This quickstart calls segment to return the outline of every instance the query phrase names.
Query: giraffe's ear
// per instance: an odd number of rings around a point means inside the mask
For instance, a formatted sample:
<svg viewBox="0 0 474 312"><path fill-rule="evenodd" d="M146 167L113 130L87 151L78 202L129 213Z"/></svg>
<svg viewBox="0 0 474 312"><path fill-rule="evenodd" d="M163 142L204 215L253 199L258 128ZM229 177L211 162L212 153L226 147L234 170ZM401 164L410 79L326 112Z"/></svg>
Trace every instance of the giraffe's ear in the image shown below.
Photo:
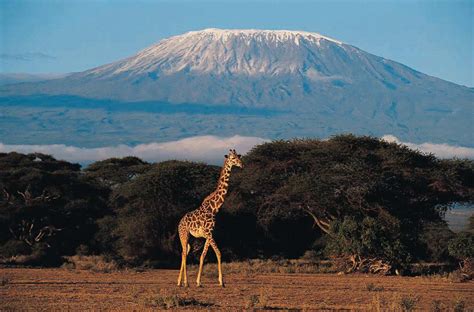
<svg viewBox="0 0 474 312"><path fill-rule="evenodd" d="M241 158L242 155L240 154L236 155L239 157L237 158Z"/></svg>
<svg viewBox="0 0 474 312"><path fill-rule="evenodd" d="M223 156L226 158L228 158L228 155Z"/></svg>

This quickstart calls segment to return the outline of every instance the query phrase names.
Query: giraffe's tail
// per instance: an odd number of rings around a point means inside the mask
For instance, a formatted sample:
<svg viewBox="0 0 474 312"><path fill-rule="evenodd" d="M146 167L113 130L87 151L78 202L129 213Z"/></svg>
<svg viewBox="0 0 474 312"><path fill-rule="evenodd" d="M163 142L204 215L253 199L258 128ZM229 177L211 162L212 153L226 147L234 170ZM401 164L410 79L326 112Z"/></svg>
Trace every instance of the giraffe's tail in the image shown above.
<svg viewBox="0 0 474 312"><path fill-rule="evenodd" d="M190 251L191 247L189 243L187 245L187 250L186 254L188 255Z"/></svg>

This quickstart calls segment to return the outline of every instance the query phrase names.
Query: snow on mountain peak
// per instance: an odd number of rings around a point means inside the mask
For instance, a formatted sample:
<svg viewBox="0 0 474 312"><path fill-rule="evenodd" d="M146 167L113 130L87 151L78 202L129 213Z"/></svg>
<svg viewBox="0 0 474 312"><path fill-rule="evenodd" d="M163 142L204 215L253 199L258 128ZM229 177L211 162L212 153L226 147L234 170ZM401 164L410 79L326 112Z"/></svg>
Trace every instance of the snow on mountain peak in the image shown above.
<svg viewBox="0 0 474 312"><path fill-rule="evenodd" d="M300 31L275 30L237 29L223 29L209 28L204 30L192 31L165 39L141 51L136 55L124 60L93 69L87 73L104 77L126 73L131 75L136 74L152 73L157 76L173 74L178 72L223 74L256 75L264 74L273 75L306 71L308 67L306 62L321 50L329 49L333 46L337 46L343 49L348 46L339 41L315 33Z"/></svg>
<svg viewBox="0 0 474 312"><path fill-rule="evenodd" d="M196 31L191 31L181 35L186 37L193 36L212 36L219 40L227 40L233 37L245 37L249 39L256 38L264 39L268 41L277 41L281 42L290 41L294 41L300 39L316 42L322 39L334 42L338 44L342 44L342 42L322 35L317 33L302 31L280 30L270 30L248 29L227 29L207 28L207 29Z"/></svg>

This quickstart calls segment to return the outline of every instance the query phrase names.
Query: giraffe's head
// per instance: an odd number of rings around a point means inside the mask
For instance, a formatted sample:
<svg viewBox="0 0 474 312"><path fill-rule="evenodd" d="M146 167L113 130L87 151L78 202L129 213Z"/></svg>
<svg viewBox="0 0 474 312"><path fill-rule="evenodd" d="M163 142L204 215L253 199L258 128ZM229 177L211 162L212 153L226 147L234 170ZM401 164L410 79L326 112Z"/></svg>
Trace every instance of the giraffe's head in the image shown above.
<svg viewBox="0 0 474 312"><path fill-rule="evenodd" d="M241 159L241 155L236 153L235 149L231 149L228 155L225 155L226 160L227 158L227 162L232 168L232 166L236 166L242 168L243 168L242 160Z"/></svg>

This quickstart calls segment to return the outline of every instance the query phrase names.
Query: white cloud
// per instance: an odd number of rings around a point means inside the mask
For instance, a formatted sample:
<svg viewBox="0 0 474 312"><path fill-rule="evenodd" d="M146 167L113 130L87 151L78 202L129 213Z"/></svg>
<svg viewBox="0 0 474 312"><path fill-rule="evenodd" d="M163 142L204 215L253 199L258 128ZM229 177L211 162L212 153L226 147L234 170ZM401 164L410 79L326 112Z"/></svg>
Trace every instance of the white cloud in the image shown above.
<svg viewBox="0 0 474 312"><path fill-rule="evenodd" d="M184 160L201 161L213 164L221 164L223 157L231 148L235 148L240 154L246 154L250 149L256 145L269 141L269 140L257 137L248 137L236 135L231 137L203 136L198 136L170 142L141 144L136 146L131 146L123 145L93 148L84 148L60 144L44 145L9 145L0 143L0 152L9 152L14 151L22 153L32 153L37 152L51 155L58 159L66 160L72 162L78 162L84 164L113 157L137 156L142 159L153 162L173 159ZM412 149L427 153L432 153L438 157L443 158L451 158L453 157L474 159L474 148L463 147L429 143L416 144L407 142L402 142L396 137L392 135L386 135L381 138L389 142L394 142L405 145Z"/></svg>
<svg viewBox="0 0 474 312"><path fill-rule="evenodd" d="M36 152L53 155L55 158L73 162L86 163L114 157L136 156L147 161L160 161L172 159L202 161L215 164L219 164L223 161L223 157L231 148L236 149L238 153L245 154L255 145L268 141L268 140L256 137L247 137L235 135L231 137L201 136L192 137L180 140L161 143L156 143L142 144L135 146L120 145L110 147L88 148L84 148L60 144L46 145L8 145L0 143L0 152L9 152L14 151L22 153L32 153Z"/></svg>
<svg viewBox="0 0 474 312"><path fill-rule="evenodd" d="M405 145L411 149L420 151L426 153L431 153L440 158L454 158L452 157L474 159L474 148L455 146L444 144L424 143L418 144L407 142L402 142L396 137L392 135L385 135L381 138L388 142L392 142Z"/></svg>

